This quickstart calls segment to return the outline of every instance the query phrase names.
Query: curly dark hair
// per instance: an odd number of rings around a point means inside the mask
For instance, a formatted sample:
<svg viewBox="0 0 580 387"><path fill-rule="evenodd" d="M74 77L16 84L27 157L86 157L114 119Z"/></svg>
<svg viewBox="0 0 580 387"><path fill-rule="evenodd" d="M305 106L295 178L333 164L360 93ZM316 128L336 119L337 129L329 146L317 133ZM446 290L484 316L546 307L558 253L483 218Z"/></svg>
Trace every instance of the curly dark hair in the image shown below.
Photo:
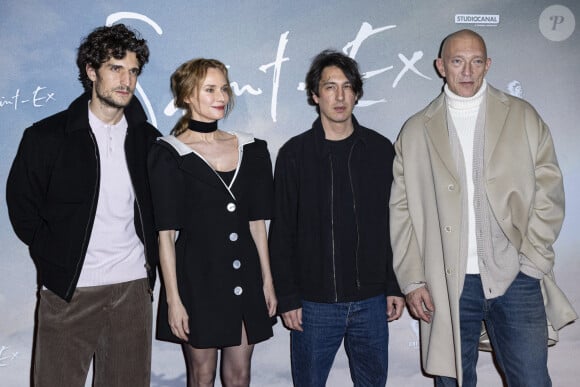
<svg viewBox="0 0 580 387"><path fill-rule="evenodd" d="M78 78L86 91L92 90L92 82L88 77L86 70L87 65L96 70L104 63L112 57L116 59L121 59L125 57L128 51L135 52L139 65L139 72L141 72L143 67L149 60L149 50L146 40L141 38L140 34L137 31L130 29L123 24L114 24L116 25L99 27L95 29L83 39L78 49L77 61L77 65L79 72Z"/></svg>
<svg viewBox="0 0 580 387"><path fill-rule="evenodd" d="M357 62L353 59L342 53L331 49L326 49L318 54L313 60L305 80L306 91L309 105L318 106L313 98L313 95L319 96L319 86L323 70L328 67L335 66L342 70L352 87L353 91L357 97L356 102L363 96L363 83L361 74L360 74Z"/></svg>

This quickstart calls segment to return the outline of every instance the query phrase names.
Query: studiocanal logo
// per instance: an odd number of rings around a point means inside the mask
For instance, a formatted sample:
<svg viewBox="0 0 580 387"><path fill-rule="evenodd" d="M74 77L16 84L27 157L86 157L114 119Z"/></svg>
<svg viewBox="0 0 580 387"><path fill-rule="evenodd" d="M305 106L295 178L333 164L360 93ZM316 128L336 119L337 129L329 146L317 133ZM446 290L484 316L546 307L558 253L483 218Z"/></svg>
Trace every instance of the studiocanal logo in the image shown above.
<svg viewBox="0 0 580 387"><path fill-rule="evenodd" d="M478 14L455 14L455 24L472 24L478 26L497 26L500 21L500 15Z"/></svg>

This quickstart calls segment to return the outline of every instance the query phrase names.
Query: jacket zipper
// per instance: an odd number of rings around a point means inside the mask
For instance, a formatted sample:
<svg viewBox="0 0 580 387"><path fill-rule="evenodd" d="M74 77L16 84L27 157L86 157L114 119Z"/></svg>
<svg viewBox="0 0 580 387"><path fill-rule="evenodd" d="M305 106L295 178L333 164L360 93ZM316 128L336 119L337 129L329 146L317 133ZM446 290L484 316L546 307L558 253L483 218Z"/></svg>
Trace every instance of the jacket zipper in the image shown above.
<svg viewBox="0 0 580 387"><path fill-rule="evenodd" d="M84 262L83 256L86 252L87 247L90 236L89 233L89 224L91 224L91 218L89 218L86 224L85 229L84 235L83 242L80 253L81 255L76 268L75 273L74 280L70 283L66 293L67 298L71 297L71 293L73 292L76 287L76 284L80 274L80 269ZM92 200L91 203L91 209L90 213L94 222L96 200L100 183L100 160L98 152L98 147L93 133L89 130L89 135L93 143L94 149L94 154L96 162L96 169L97 171ZM73 284L75 285L73 288Z"/></svg>
<svg viewBox="0 0 580 387"><path fill-rule="evenodd" d="M331 189L331 198L330 202L331 210L331 229L332 251L332 265L333 273L334 295L334 302L338 302L338 299L336 275L335 239L334 226L334 174L333 167L332 156L330 153L329 158L330 169Z"/></svg>
<svg viewBox="0 0 580 387"><path fill-rule="evenodd" d="M135 202L137 206L138 214L140 221L141 230L143 237L143 241L145 260L145 266L148 278L148 287L152 302L154 298L153 289L151 289L149 280L151 268L149 264L148 257L149 257L147 249L147 238L146 233L144 227L144 221L140 204L139 200L135 186L133 182L133 178L127 157L126 140L125 138L124 148L125 146L125 160L130 179L131 184L135 197ZM128 138L128 130L125 137Z"/></svg>
<svg viewBox="0 0 580 387"><path fill-rule="evenodd" d="M151 276L151 271L152 269L149 263L148 258L149 257L147 249L147 238L144 227L144 222L141 208L137 193L135 189L132 180L131 182L135 196L135 200L137 207L139 217L140 221L141 230L143 237L143 241L145 260L145 266L148 278L148 290L151 297L151 301L155 300L154 299L153 289L151 289L149 281L149 277Z"/></svg>
<svg viewBox="0 0 580 387"><path fill-rule="evenodd" d="M348 169L349 181L351 189L353 200L353 210L355 218L356 235L357 239L356 242L355 257L356 279L356 285L359 290L361 285L360 283L359 264L359 258L358 256L360 240L359 228L357 212L356 199L354 187L352 180L351 165L351 159L355 145L354 141L349 152L348 163Z"/></svg>

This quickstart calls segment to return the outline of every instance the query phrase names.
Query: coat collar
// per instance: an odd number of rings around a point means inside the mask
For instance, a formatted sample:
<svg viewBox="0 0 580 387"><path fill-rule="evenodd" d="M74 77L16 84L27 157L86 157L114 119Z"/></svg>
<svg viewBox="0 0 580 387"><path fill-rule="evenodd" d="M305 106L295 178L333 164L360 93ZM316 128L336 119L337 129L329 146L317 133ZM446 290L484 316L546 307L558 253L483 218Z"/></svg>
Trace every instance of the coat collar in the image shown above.
<svg viewBox="0 0 580 387"><path fill-rule="evenodd" d="M492 155L497 145L502 132L505 128L505 124L509 111L510 100L506 94L488 85L486 121L485 132L485 139L484 154L485 166L492 159Z"/></svg>
<svg viewBox="0 0 580 387"><path fill-rule="evenodd" d="M195 153L194 150L171 134L166 136L160 137L157 139L164 141L170 145L180 156L184 156L191 153ZM256 140L253 135L249 133L240 132L228 131L229 134L235 135L238 139L238 149L242 150L245 145L252 143ZM202 157L196 153L197 156L203 160L203 157Z"/></svg>
<svg viewBox="0 0 580 387"><path fill-rule="evenodd" d="M438 155L448 170L454 178L458 179L458 177L449 142L449 138L447 124L447 115L444 92L442 93L428 105L425 111L427 134L433 145ZM484 154L485 166L490 158L497 144L505 123L509 109L509 98L502 92L494 88L488 84L486 93L487 103L485 122L485 137Z"/></svg>
<svg viewBox="0 0 580 387"><path fill-rule="evenodd" d="M330 150L325 140L325 135L320 116L314 122L312 126L313 134L314 132L315 146L320 159L325 158L329 154ZM358 122L354 115L352 115L352 119L354 130L352 134L354 138L354 142L360 141L365 144L368 140L364 132L363 128Z"/></svg>
<svg viewBox="0 0 580 387"><path fill-rule="evenodd" d="M235 135L238 139L238 151L239 157L238 162L234 176L230 184L226 184L212 167L203 157L173 135L168 135L157 139L165 143L173 149L180 157L179 165L182 170L208 185L216 187L221 187L225 188L233 199L236 199L233 190L233 185L236 179L240 169L243 157L244 146L255 142L255 138L252 134L241 132L235 132L231 131L230 134Z"/></svg>
<svg viewBox="0 0 580 387"><path fill-rule="evenodd" d="M459 180L459 178L453 157L448 135L446 106L444 93L441 93L426 109L425 114L426 120L425 125L427 129L426 132L437 154L451 175L457 180Z"/></svg>
<svg viewBox="0 0 580 387"><path fill-rule="evenodd" d="M78 130L85 130L90 127L88 116L88 104L91 98L91 92L87 91L72 102L68 108L68 120L66 124L65 131L67 134ZM140 102L134 95L129 104L124 108L124 112L129 128L137 126L147 121L147 116Z"/></svg>

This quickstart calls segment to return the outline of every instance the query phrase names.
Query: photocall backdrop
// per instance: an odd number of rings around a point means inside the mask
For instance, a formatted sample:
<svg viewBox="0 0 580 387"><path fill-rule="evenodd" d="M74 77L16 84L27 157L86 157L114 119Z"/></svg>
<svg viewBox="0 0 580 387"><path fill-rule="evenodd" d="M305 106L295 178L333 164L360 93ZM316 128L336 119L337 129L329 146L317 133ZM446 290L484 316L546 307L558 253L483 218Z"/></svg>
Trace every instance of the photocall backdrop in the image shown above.
<svg viewBox="0 0 580 387"><path fill-rule="evenodd" d="M312 57L325 48L337 48L357 60L365 77L364 95L354 112L361 124L375 129L394 141L404 121L441 92L442 83L433 66L443 36L462 28L473 28L485 38L492 63L487 79L495 87L530 101L550 126L565 179L567 214L563 230L555 247L557 255L555 271L558 282L575 306L580 311L578 240L580 196L580 137L578 133L580 40L575 18L580 14L580 3L576 0L442 0L274 1L256 0L237 1L139 0L61 1L24 0L0 2L0 274L0 386L28 386L36 297L36 273L26 247L16 238L9 223L5 202L5 181L24 128L63 109L82 92L75 61L79 40L97 26L122 22L140 31L149 44L152 56L139 79L137 95L146 108L150 121L167 135L180 114L173 106L168 77L180 63L195 57L215 57L228 65L237 105L229 118L220 123L222 129L250 132L266 140L273 160L284 141L309 128L317 113L306 102L303 81ZM420 372L417 323L406 312L403 318L390 324L390 357L388 386L432 386L432 381ZM288 331L278 322L274 338L256 346L252 368L253 386L291 386ZM549 364L554 386L576 385L580 342L580 330L577 322L560 331L561 342L549 350ZM179 346L153 340L152 387L184 386L185 367ZM340 350L329 379L328 386L351 386L346 355ZM488 353L482 353L478 368L480 385L498 386L502 383Z"/></svg>

